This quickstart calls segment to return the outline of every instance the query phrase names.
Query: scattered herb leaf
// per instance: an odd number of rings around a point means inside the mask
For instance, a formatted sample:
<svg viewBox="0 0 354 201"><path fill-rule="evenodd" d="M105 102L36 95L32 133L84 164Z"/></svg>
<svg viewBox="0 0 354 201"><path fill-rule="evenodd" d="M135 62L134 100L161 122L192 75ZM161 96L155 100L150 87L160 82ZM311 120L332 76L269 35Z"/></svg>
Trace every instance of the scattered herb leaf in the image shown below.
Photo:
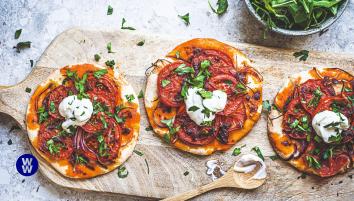
<svg viewBox="0 0 354 201"><path fill-rule="evenodd" d="M259 158L260 158L264 161L265 160L263 155L259 147L257 146L256 146L251 149L251 150L256 152Z"/></svg>
<svg viewBox="0 0 354 201"><path fill-rule="evenodd" d="M137 46L143 46L145 44L145 40L143 40L139 42L138 41Z"/></svg>
<svg viewBox="0 0 354 201"><path fill-rule="evenodd" d="M300 59L298 60L300 61L306 61L309 55L309 51L305 50L303 50L293 53L293 56Z"/></svg>
<svg viewBox="0 0 354 201"><path fill-rule="evenodd" d="M30 93L31 93L32 89L28 87L26 87L25 92Z"/></svg>
<svg viewBox="0 0 354 201"><path fill-rule="evenodd" d="M133 30L137 30L135 28L128 26L124 26L124 25L126 22L125 18L122 18L121 29Z"/></svg>
<svg viewBox="0 0 354 201"><path fill-rule="evenodd" d="M20 36L22 32L22 29L18 29L20 30L16 30L15 35L15 39L18 39Z"/></svg>
<svg viewBox="0 0 354 201"><path fill-rule="evenodd" d="M188 26L190 23L189 13L188 13L184 15L178 15L178 17L182 19L186 26Z"/></svg>
<svg viewBox="0 0 354 201"><path fill-rule="evenodd" d="M107 15L112 15L113 11L113 7L110 5L108 5L107 11Z"/></svg>
<svg viewBox="0 0 354 201"><path fill-rule="evenodd" d="M208 0L208 3L213 12L217 14L217 15L221 15L225 13L227 11L228 5L228 1L226 0L218 0L216 4L217 5L217 9L214 9L210 2L210 0Z"/></svg>

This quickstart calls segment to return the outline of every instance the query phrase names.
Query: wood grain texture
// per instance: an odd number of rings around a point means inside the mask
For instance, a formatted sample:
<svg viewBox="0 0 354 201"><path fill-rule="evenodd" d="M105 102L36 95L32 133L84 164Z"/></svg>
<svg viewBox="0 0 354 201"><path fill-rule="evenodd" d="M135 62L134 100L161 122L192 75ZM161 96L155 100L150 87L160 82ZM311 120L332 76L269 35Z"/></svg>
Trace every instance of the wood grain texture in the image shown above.
<svg viewBox="0 0 354 201"><path fill-rule="evenodd" d="M188 39L175 39L159 36L153 36L131 31L106 31L70 29L57 37L46 50L29 76L22 82L15 86L5 87L0 87L0 112L6 113L14 117L24 129L25 127L24 120L26 108L31 94L24 91L26 87L32 88L32 92L53 70L70 64L87 63L95 63L93 54L102 53L100 62L97 64L104 65L105 60L114 59L137 93L145 87L145 71L151 63L162 57L180 43ZM45 162L40 159L40 169L43 174L55 183L61 186L78 189L156 198L163 198L192 189L212 181L206 174L205 161L212 159L218 159L224 163L224 170L230 168L237 158L231 155L232 149L225 153L217 153L207 157L190 155L172 148L164 143L150 131L144 131L148 124L142 101L140 99L141 109L141 131L136 149L143 152L144 156L133 155L125 164L129 172L129 176L124 179L117 178L117 170L103 176L87 180L75 181L62 177ZM268 179L264 185L253 191L228 189L212 192L196 199L204 199L215 200L228 199L253 200L257 199L268 200L306 200L326 198L347 200L354 197L354 181L348 177L353 171L346 174L326 179L322 179L309 175L305 179L297 178L302 174L281 160L272 161L267 157L275 154L267 139L265 115L263 116L248 136L235 145L236 147L244 144L248 145L242 149L242 153L249 153L252 147L259 146L266 157L266 163L268 167ZM265 100L273 98L288 76L294 73L309 69L314 66L319 67L337 67L353 73L354 61L354 55L342 55L331 53L310 52L308 61L300 62L292 56L293 50L277 49L245 44L227 43L240 49L254 61L254 65L264 76L263 96ZM108 54L106 47L107 42L112 42L112 49L115 53ZM146 40L145 45L140 47L135 44L142 40ZM150 164L148 170L144 159ZM186 171L190 171L187 176L182 175Z"/></svg>

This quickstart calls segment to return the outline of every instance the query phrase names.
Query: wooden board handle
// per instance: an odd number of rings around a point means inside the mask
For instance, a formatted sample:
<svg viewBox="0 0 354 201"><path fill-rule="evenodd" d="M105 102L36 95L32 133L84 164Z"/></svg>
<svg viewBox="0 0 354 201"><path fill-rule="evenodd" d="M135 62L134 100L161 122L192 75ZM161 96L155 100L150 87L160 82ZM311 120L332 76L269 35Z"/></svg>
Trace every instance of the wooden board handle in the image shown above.
<svg viewBox="0 0 354 201"><path fill-rule="evenodd" d="M28 77L23 81L15 85L11 86L0 86L0 113L4 113L9 115L13 117L18 123L21 128L24 129L26 128L25 123L25 116L27 108L27 105L29 101L31 96L34 92L39 84L45 79L49 76L49 75L54 69L47 68L43 67L35 67L32 71ZM26 87L31 89L30 93L26 92Z"/></svg>

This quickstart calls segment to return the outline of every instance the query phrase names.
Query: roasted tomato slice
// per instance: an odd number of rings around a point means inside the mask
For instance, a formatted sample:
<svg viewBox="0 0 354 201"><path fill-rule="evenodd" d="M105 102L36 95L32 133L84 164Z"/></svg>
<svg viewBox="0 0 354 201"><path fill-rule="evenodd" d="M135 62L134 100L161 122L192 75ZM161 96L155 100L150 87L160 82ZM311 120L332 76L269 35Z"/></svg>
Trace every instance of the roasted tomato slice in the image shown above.
<svg viewBox="0 0 354 201"><path fill-rule="evenodd" d="M91 92L86 93L89 95L92 102L93 103L94 111L104 111L108 112L113 113L114 111L113 103L105 97L104 96L100 96L91 91Z"/></svg>
<svg viewBox="0 0 354 201"><path fill-rule="evenodd" d="M175 128L179 127L179 129L177 133L177 137L182 141L191 145L205 145L211 143L216 137L217 131L217 127L213 125L216 125L214 120L212 126L200 126L196 124L193 120L191 120L187 113L185 111L185 107L182 107L183 109L180 108L174 122L174 126Z"/></svg>
<svg viewBox="0 0 354 201"><path fill-rule="evenodd" d="M311 131L311 118L301 104L299 98L293 98L289 103L286 108L282 124L283 130L289 137L296 139L306 139L307 133Z"/></svg>
<svg viewBox="0 0 354 201"><path fill-rule="evenodd" d="M321 99L326 97L329 96L335 96L335 92L333 86L325 79L318 80L312 79L311 79L300 85L299 94L301 102L306 111L307 111L313 116L315 115L315 111Z"/></svg>
<svg viewBox="0 0 354 201"><path fill-rule="evenodd" d="M205 88L210 91L218 90L222 90L229 95L231 95L236 92L234 91L237 89L238 83L237 79L230 75L226 74L221 74L213 76L210 79L206 81ZM245 86L240 83L239 85L242 85L243 91L245 88Z"/></svg>
<svg viewBox="0 0 354 201"><path fill-rule="evenodd" d="M233 63L230 57L229 57L225 54L219 51L215 50L204 50L197 48L193 49L193 54L191 58L191 63L194 69L195 69L197 73L200 66L200 63L204 61L204 60L208 60L211 62L211 66L208 69L211 74L211 75L226 74L234 74L237 72L236 71L233 67Z"/></svg>
<svg viewBox="0 0 354 201"><path fill-rule="evenodd" d="M165 105L164 104L159 102L153 113L153 119L156 124L160 127L166 127L166 125L160 121L173 118L176 114L176 108L169 107Z"/></svg>
<svg viewBox="0 0 354 201"><path fill-rule="evenodd" d="M91 74L87 77L86 88L89 91L86 93L92 94L96 94L94 95L103 97L108 100L113 104L116 102L116 98L118 94L118 88L116 84L107 76L105 75L98 79Z"/></svg>
<svg viewBox="0 0 354 201"><path fill-rule="evenodd" d="M328 158L328 160L322 162L321 164L321 168L317 170L321 177L327 177L335 175L340 172L343 172L350 167L350 165L351 161L349 156L343 153L341 154L335 155L332 157Z"/></svg>
<svg viewBox="0 0 354 201"><path fill-rule="evenodd" d="M71 137L69 136L65 137L61 136L58 136L59 130L54 128L53 129L49 128L46 124L42 124L39 131L38 136L38 143L39 149L48 155L55 158L60 159L68 159L72 153L73 151L73 142Z"/></svg>
<svg viewBox="0 0 354 201"><path fill-rule="evenodd" d="M182 75L179 75L173 71L182 64L186 64L188 67L188 64L181 61L177 61L166 66L159 72L157 86L158 84L159 99L162 103L168 106L173 107L178 107L182 105L183 103L183 99L181 96L181 91L186 74Z"/></svg>
<svg viewBox="0 0 354 201"><path fill-rule="evenodd" d="M239 129L243 128L244 123L246 119L246 111L244 103L243 105L244 99L241 97L232 96L228 101L223 111L218 113L217 114L216 121L218 121L220 126L226 127L228 132Z"/></svg>
<svg viewBox="0 0 354 201"><path fill-rule="evenodd" d="M62 118L60 114L59 113L59 108L58 110L59 105L64 98L68 96L68 90L66 87L62 86L58 86L48 94L47 99L47 104L48 112L50 116L57 119Z"/></svg>
<svg viewBox="0 0 354 201"><path fill-rule="evenodd" d="M103 112L99 112L98 114L92 116L88 122L84 125L83 124L82 129L86 132L91 133L95 133L99 131L104 129L104 124L108 122L106 121L107 117L106 116ZM107 123L106 125L108 125Z"/></svg>

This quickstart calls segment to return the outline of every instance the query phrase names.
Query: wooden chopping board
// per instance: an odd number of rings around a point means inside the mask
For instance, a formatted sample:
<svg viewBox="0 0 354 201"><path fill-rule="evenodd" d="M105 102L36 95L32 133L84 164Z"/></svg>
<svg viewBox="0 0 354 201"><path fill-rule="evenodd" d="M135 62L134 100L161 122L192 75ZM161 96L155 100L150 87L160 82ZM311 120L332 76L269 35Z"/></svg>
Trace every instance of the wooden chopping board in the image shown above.
<svg viewBox="0 0 354 201"><path fill-rule="evenodd" d="M32 94L39 83L46 79L48 75L56 69L68 65L82 63L95 63L94 54L101 53L100 66L108 59L114 59L138 94L141 89L145 90L145 70L156 60L163 57L178 44L189 39L175 39L154 35L146 35L141 33L129 31L105 31L74 29L70 29L57 36L45 51L28 77L20 83L14 86L0 86L0 112L6 113L14 117L21 126L25 129L25 113L31 94L24 91L26 87L32 88ZM211 178L206 173L205 162L211 159L217 159L224 163L223 169L229 169L237 158L231 155L233 148L225 153L217 153L208 157L196 156L176 150L163 142L151 132L144 129L149 126L142 99L140 100L142 117L139 141L135 149L144 152L143 156L133 155L125 164L129 172L128 178L122 179L118 178L117 171L91 179L83 180L72 180L62 177L34 152L40 163L40 171L51 181L61 186L71 188L94 191L124 194L154 198L164 198L196 187L211 182ZM237 147L246 144L246 147L242 148L242 153L247 153L255 146L259 146L265 156L268 167L268 179L265 185L256 190L246 191L228 189L208 194L205 198L212 200L220 200L222 195L229 199L250 200L258 199L267 200L309 200L323 198L329 199L333 198L346 200L354 197L354 183L351 177L354 171L331 178L323 179L313 176L308 176L303 179L299 177L302 174L280 159L273 161L268 157L275 155L268 141L265 116L264 114L251 133L238 143ZM330 53L311 52L307 62L300 62L291 55L296 50L278 49L239 43L228 43L244 52L250 59L254 61L254 65L264 77L264 86L263 90L264 100L272 100L275 95L287 77L294 73L314 67L337 67L353 73L354 61L354 55L342 55ZM107 42L112 42L112 48L115 53L108 54L106 47ZM145 39L145 45L140 47L135 44ZM188 175L184 176L185 171L189 171ZM144 160L148 162L148 168Z"/></svg>

